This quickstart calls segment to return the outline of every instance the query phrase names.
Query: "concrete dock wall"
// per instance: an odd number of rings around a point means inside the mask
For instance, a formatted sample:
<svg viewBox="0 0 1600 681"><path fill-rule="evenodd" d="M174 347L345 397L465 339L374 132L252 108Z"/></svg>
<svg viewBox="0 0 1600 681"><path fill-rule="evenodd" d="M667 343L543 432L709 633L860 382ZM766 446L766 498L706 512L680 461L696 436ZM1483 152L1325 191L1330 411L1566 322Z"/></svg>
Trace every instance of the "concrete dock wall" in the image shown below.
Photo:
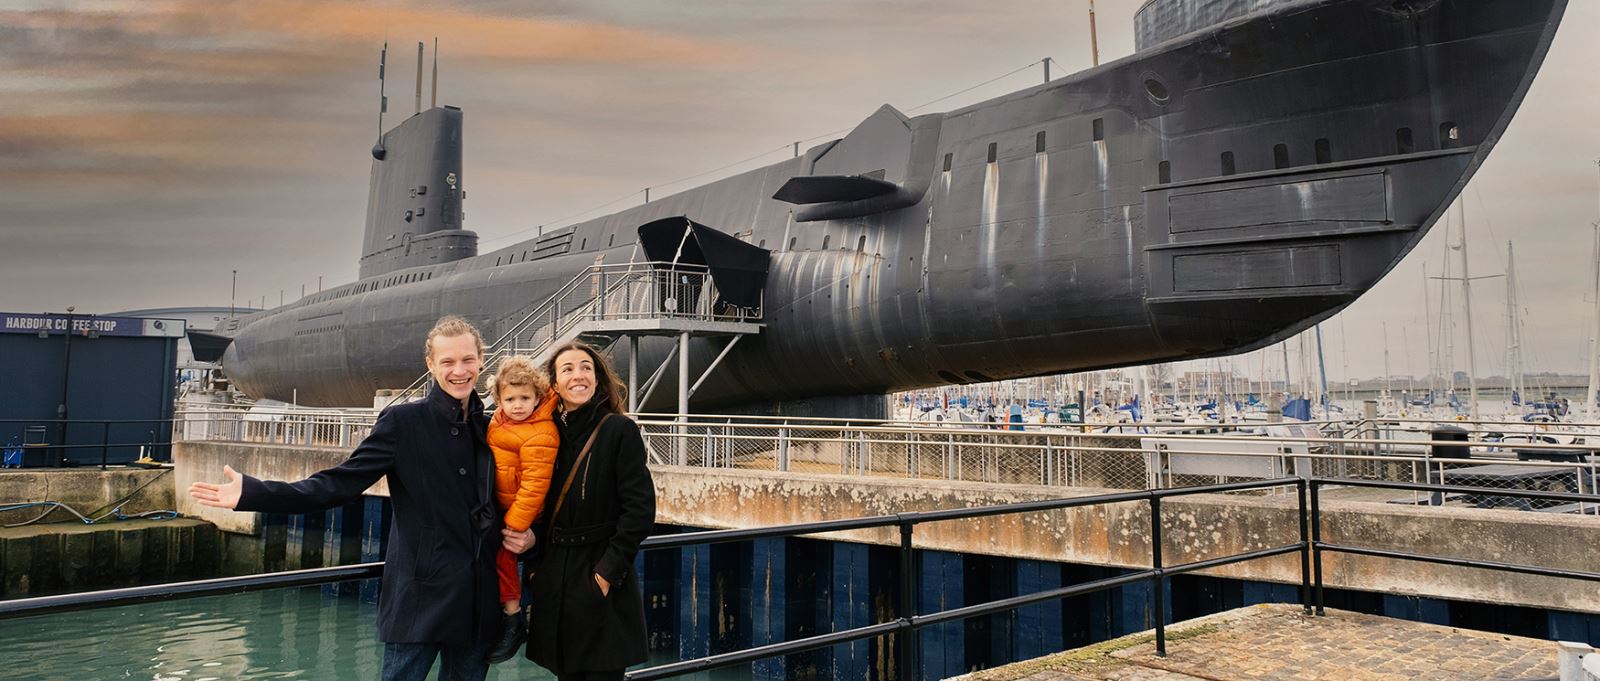
<svg viewBox="0 0 1600 681"><path fill-rule="evenodd" d="M658 523L711 528L746 528L947 508L979 506L1099 494L1106 490L881 478L868 478L653 466L658 493ZM1600 518L1506 510L1412 507L1366 502L1322 502L1324 542L1578 570L1595 570L1600 563ZM1134 568L1149 566L1150 525L1147 504L1140 502L927 524L916 529L916 546L950 552ZM1586 582L1330 553L1324 556L1324 580L1328 587L1594 613L1600 611L1600 590ZM1163 501L1163 549L1165 564L1172 565L1297 542L1300 535L1296 499L1282 496L1203 495ZM1205 574L1245 580L1298 583L1301 577L1297 554L1222 567ZM821 535L829 539L898 546L898 530L882 529Z"/></svg>
<svg viewBox="0 0 1600 681"><path fill-rule="evenodd" d="M0 471L0 505L53 501L65 504L84 514L104 513L115 502L131 495L123 506L123 512L129 516L150 511L174 509L174 489L168 477L174 472L169 469L114 469L103 471L96 468L83 469L15 470ZM27 508L0 513L0 525L30 521L44 511L40 508ZM56 509L45 521L74 519L71 513Z"/></svg>
<svg viewBox="0 0 1600 681"><path fill-rule="evenodd" d="M223 533L204 521L182 518L173 520L136 520L88 525L73 523L38 524L17 528L0 528L0 599L7 599L217 577Z"/></svg>
<svg viewBox="0 0 1600 681"><path fill-rule="evenodd" d="M174 488L179 491L175 504L180 514L208 521L229 532L254 535L259 534L263 528L262 514L237 512L203 506L193 501L185 491L194 481L224 482L223 466L231 466L239 473L272 480L300 480L316 472L338 464L349 457L350 449L327 447L310 447L193 441L177 443L174 447L173 460L175 467ZM366 494L386 498L388 493L386 480L380 480Z"/></svg>

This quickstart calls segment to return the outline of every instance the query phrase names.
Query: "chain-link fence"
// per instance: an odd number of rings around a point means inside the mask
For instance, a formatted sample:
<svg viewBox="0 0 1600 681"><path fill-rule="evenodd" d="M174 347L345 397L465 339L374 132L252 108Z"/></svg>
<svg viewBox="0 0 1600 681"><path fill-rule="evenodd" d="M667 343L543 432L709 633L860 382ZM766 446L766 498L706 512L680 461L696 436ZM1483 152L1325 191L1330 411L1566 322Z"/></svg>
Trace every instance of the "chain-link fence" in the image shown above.
<svg viewBox="0 0 1600 681"><path fill-rule="evenodd" d="M1327 498L1397 504L1516 509L1561 513L1598 513L1596 505L1521 499L1494 494L1497 489L1591 494L1600 493L1600 458L1578 442L1488 440L1488 427L1437 432L1399 425L1355 422L1324 430L1304 425L1286 426L1279 432L1177 429L1136 432L1092 432L1080 427L951 427L838 420L646 415L638 419L652 464L728 469L1124 490L1171 488L1294 477L1444 484L1462 489L1451 492L1425 493L1364 488L1330 489ZM370 412L218 407L184 410L174 419L174 441L204 440L351 448L369 433L375 416Z"/></svg>
<svg viewBox="0 0 1600 681"><path fill-rule="evenodd" d="M1328 498L1401 504L1444 505L1567 512L1595 512L1593 505L1533 502L1493 494L1495 490L1529 490L1593 494L1600 489L1600 462L1592 454L1576 460L1528 460L1532 454L1571 452L1547 443L1521 445L1514 453L1499 442L1492 444L1422 438L1384 438L1397 431L1349 424L1325 436L1316 428L1298 426L1275 436L1243 431L1089 432L1068 429L952 428L803 420L777 421L725 417L720 423L697 417L684 421L645 417L640 422L653 461L658 464L773 471L1112 489L1148 489L1220 484L1286 477L1303 477L1445 484L1472 489L1454 493L1428 494L1365 489L1332 490Z"/></svg>

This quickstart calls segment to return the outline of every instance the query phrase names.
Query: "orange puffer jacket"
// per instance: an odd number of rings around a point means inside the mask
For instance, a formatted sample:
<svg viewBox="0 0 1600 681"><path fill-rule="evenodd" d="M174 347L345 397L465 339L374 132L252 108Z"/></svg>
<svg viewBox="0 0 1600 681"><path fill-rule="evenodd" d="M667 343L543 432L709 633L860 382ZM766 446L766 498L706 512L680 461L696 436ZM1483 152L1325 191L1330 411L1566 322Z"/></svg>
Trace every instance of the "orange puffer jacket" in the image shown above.
<svg viewBox="0 0 1600 681"><path fill-rule="evenodd" d="M543 511L558 451L559 435L552 416L557 400L552 390L542 401L529 418L521 422L511 422L502 411L497 411L488 428L488 441L493 451L496 469L495 482L496 498L500 508L504 510L504 525L514 531L525 531L535 522Z"/></svg>

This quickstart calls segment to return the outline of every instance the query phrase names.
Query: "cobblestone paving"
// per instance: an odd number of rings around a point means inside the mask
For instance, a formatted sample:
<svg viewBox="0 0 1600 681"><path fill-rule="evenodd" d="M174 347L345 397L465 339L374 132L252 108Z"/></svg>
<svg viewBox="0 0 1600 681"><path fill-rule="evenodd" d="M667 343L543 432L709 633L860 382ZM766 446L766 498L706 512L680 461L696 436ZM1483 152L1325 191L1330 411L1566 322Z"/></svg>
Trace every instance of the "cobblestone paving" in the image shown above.
<svg viewBox="0 0 1600 681"><path fill-rule="evenodd" d="M1557 675L1555 643L1332 610L1324 617L1305 617L1297 605L1264 605L1237 610L1169 627L1168 658L1156 657L1152 633L1140 634L1085 648L968 675L972 681L1229 681L1262 680L1436 681L1553 679Z"/></svg>

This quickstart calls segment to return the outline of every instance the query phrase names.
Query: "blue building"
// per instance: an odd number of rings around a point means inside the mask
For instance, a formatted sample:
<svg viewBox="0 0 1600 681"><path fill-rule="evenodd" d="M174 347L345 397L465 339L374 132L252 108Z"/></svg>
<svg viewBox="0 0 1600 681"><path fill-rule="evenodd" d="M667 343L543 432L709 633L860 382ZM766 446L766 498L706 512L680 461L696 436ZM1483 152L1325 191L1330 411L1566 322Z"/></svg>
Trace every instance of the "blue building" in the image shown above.
<svg viewBox="0 0 1600 681"><path fill-rule="evenodd" d="M21 449L22 455L7 461L28 466L128 463L145 455L166 460L169 451L176 373L177 344L187 331L184 320L76 314L33 314L0 312L0 432L0 444L9 450Z"/></svg>

